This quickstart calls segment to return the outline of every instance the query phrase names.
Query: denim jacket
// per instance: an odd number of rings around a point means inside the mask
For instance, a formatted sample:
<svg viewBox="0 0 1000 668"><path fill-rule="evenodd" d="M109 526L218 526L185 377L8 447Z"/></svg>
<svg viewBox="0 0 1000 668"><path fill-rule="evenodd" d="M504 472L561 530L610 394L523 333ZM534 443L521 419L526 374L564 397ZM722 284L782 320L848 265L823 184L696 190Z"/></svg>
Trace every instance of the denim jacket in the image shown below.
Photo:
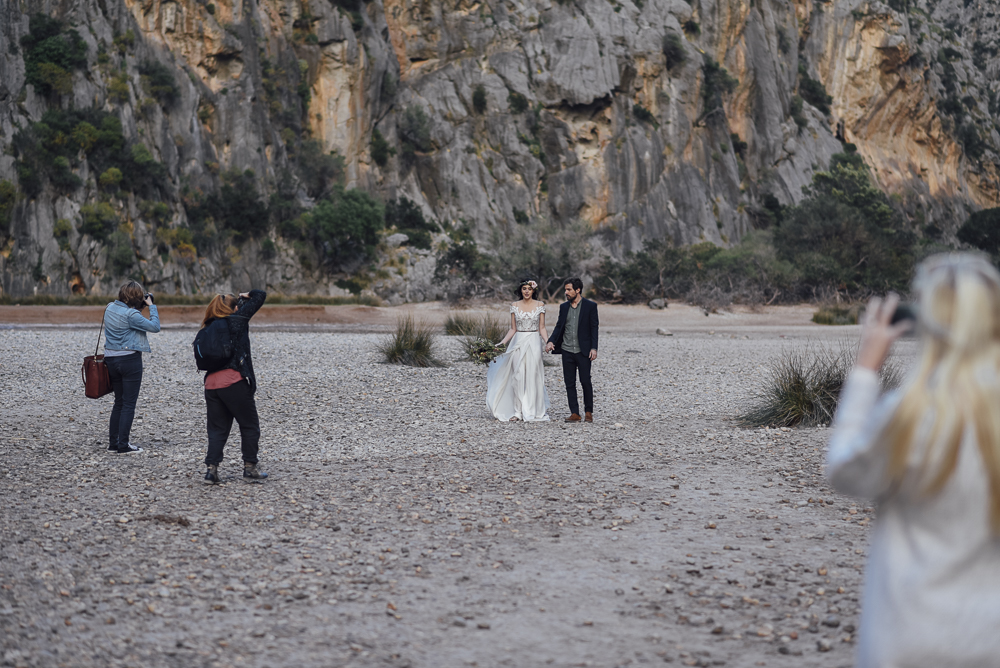
<svg viewBox="0 0 1000 668"><path fill-rule="evenodd" d="M156 305L149 305L150 318L146 319L138 310L129 307L121 301L117 300L107 306L105 313L105 350L132 350L149 353L150 349L145 332L160 332L160 325Z"/></svg>

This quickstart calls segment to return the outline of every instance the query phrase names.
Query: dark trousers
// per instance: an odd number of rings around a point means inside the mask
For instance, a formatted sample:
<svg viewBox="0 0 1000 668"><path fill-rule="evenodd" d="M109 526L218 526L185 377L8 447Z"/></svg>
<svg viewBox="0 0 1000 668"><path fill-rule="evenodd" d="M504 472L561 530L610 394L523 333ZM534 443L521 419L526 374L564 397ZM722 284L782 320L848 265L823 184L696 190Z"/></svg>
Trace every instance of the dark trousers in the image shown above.
<svg viewBox="0 0 1000 668"><path fill-rule="evenodd" d="M106 357L105 361L114 393L114 402L109 425L109 449L124 451L128 449L130 433L133 421L143 373L142 354L137 352L124 356Z"/></svg>
<svg viewBox="0 0 1000 668"><path fill-rule="evenodd" d="M592 364L588 354L562 351L562 367L567 392L569 407L572 413L580 415L576 383L578 370L580 382L583 388L585 412L593 412L593 389L591 381L591 368Z"/></svg>
<svg viewBox="0 0 1000 668"><path fill-rule="evenodd" d="M235 418L240 428L243 462L258 464L258 446L260 435L259 420L252 387L244 380L228 387L215 390L205 390L207 413L208 450L205 461L206 465L217 465L223 461L223 452Z"/></svg>

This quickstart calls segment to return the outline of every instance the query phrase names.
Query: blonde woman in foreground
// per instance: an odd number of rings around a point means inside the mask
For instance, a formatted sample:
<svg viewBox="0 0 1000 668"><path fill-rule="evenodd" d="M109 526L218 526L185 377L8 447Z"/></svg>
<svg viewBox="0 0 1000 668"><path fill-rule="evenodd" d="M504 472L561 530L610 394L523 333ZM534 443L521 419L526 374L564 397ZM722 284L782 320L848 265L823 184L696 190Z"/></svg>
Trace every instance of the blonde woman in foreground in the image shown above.
<svg viewBox="0 0 1000 668"><path fill-rule="evenodd" d="M908 329L908 323L890 324L899 297L872 300L866 312L857 364L845 384L828 451L828 474L834 486L843 493L878 500L878 517L872 537L864 590L857 665L861 668L1000 666L1000 274L984 258L966 253L933 256L919 266L913 288L919 297L917 323L922 345L919 360L903 387L880 398L879 371L894 341Z"/></svg>

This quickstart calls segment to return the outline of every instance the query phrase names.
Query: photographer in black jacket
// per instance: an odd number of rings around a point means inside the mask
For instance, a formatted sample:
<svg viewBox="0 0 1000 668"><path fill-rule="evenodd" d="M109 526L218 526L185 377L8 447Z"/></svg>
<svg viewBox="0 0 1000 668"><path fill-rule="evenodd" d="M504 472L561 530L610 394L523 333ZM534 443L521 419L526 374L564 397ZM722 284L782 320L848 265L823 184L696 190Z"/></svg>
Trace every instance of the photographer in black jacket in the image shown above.
<svg viewBox="0 0 1000 668"><path fill-rule="evenodd" d="M223 451L235 418L240 428L242 453L244 464L243 478L245 482L264 481L269 475L258 469L258 444L260 436L259 420L254 397L257 384L252 362L249 335L249 320L263 304L267 293L259 289L238 295L217 295L207 307L202 328L219 318L226 318L233 348L233 355L228 365L223 369L209 373L205 376L205 395L207 411L208 450L205 461L207 468L204 480L207 485L220 483L218 465L223 461Z"/></svg>

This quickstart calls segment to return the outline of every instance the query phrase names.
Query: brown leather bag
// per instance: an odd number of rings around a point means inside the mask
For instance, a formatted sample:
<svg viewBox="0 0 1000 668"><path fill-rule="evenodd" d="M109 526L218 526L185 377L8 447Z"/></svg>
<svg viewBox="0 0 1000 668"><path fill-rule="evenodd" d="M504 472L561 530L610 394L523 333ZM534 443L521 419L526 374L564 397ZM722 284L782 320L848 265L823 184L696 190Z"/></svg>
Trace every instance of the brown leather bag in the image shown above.
<svg viewBox="0 0 1000 668"><path fill-rule="evenodd" d="M98 355L100 341L104 326L104 317L102 323L97 342L94 355L85 357L81 371L84 385L86 397L95 399L105 396L113 391L107 367L103 355Z"/></svg>

